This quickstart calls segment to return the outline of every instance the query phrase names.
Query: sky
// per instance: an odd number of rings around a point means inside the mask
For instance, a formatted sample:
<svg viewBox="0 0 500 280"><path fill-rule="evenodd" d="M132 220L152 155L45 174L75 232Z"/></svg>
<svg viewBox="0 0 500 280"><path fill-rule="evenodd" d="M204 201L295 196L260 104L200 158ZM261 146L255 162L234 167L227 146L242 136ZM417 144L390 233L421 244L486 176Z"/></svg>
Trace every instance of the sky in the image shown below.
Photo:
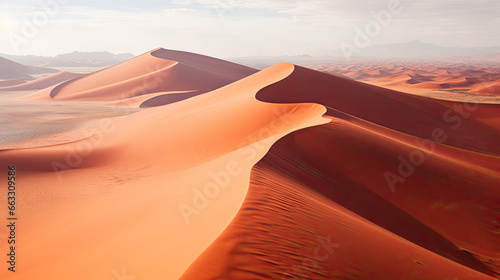
<svg viewBox="0 0 500 280"><path fill-rule="evenodd" d="M107 0L0 0L0 53L23 55L44 55L49 56L76 51L108 51L114 53L130 53L137 55L159 47L188 51L224 58L245 56L321 55L350 46L360 48L375 44L389 44L417 40L438 45L465 47L500 46L500 1L495 0L273 0Z"/></svg>

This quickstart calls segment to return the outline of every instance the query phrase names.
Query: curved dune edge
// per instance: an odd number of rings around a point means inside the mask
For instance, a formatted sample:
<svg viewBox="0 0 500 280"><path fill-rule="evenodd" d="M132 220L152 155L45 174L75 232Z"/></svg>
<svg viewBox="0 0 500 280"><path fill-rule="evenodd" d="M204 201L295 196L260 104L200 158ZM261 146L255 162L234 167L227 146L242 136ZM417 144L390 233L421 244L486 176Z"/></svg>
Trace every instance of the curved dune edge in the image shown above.
<svg viewBox="0 0 500 280"><path fill-rule="evenodd" d="M151 100L155 101L155 98L167 96L175 96L179 95L182 96L186 95L189 96L178 101L180 101L198 95L196 91L176 91L172 92L157 92L133 97L116 101L112 101L104 104L112 106L124 106L136 108L144 108L147 103ZM176 102L171 102L164 105L166 105ZM155 106L149 106L152 107L157 107Z"/></svg>
<svg viewBox="0 0 500 280"><path fill-rule="evenodd" d="M145 95L128 94L119 82L111 82L109 72L98 72L83 84L87 76L59 87L54 99L49 98L52 88L36 93L36 98L65 101L100 101L94 103L135 108L147 105L148 109L113 120L106 120L82 133L85 137L80 141L30 149L1 151L0 164L18 166L23 186L23 204L18 213L23 219L23 245L18 252L24 257L15 279L110 279L124 270L137 279L218 279L290 279L296 277L323 279L348 278L383 279L409 279L409 270L416 279L495 279L485 274L499 273L498 216L500 211L498 147L493 139L500 129L498 106L481 106L454 131L442 117L443 112L454 107L454 103L414 97L282 63L241 79L231 75L234 69L254 71L217 60L187 53L158 49L144 55L144 64L159 63L174 54L185 60L158 71L176 75L171 81L181 81L174 90L166 79ZM399 156L408 156L418 148L414 141L430 137L436 124L443 126L450 140L435 147L413 173L391 189L384 178L384 172L398 173ZM141 73L128 73L130 85L142 86ZM165 96L206 91L178 102ZM192 83L199 77L206 77L217 89L211 90L202 83ZM120 66L124 72L140 68L134 59L126 66Z"/></svg>
<svg viewBox="0 0 500 280"><path fill-rule="evenodd" d="M496 95L491 95L490 90L486 88L483 92L481 89L472 89L469 94L463 94L451 93L447 91L440 89L431 89L411 87L411 88L399 85L387 85L383 83L379 83L371 81L364 81L367 83L410 94L423 97L446 101L457 102L461 102L466 98L470 101L474 101L474 103L486 104L495 105L500 105L500 97Z"/></svg>
<svg viewBox="0 0 500 280"><path fill-rule="evenodd" d="M264 168L262 160L252 171L252 181L249 193L242 208L230 226L190 268L180 279L292 279L299 277L307 277L315 279L340 279L348 277L356 277L360 279L446 279L457 277L461 279L496 279L457 263L427 250L375 225L313 191L310 185L304 185L268 167Z"/></svg>
<svg viewBox="0 0 500 280"><path fill-rule="evenodd" d="M247 191L251 168L279 138L295 130L329 122L322 117L327 110L322 106L314 104L268 104L256 100L255 95L261 88L287 77L295 69L292 64L280 64L210 93L167 106L152 108L106 123L99 127L85 140L42 148L2 151L1 164L16 164L26 186L38 186L23 191L24 201L33 201L19 209L19 215L23 217L23 238L28 241L20 249L24 262L19 267L18 279L44 278L109 279L113 270L119 271L123 267L140 279L177 279L189 266L225 229L240 209ZM186 216L179 210L182 205L193 206L193 196L214 181L212 174L220 174L231 164L233 172L235 161L237 172L215 198L211 198L209 205L193 215ZM144 232L150 233L145 239Z"/></svg>
<svg viewBox="0 0 500 280"><path fill-rule="evenodd" d="M367 83L421 96L437 99L459 102L466 98L478 103L491 104L500 104L500 87L498 83L500 79L500 70L497 65L480 64L473 64L468 62L457 64L437 61L433 63L421 61L368 61L345 64L341 63L328 63L308 65L309 68L337 75L344 76Z"/></svg>
<svg viewBox="0 0 500 280"><path fill-rule="evenodd" d="M497 116L500 107L496 105L468 103L462 104L412 95L319 72L298 66L292 77L281 82L270 86L259 92L258 99L266 102L283 103L311 103L322 104L330 108L334 108L343 112L401 132L425 139L429 139L434 129L439 128L448 136L445 144L459 148L492 155L500 155L500 146L496 145L497 131L500 127L500 122L490 120ZM313 83L307 81L316 81Z"/></svg>
<svg viewBox="0 0 500 280"><path fill-rule="evenodd" d="M295 72L283 80L259 91L256 98L269 102L286 103L312 101L327 106L332 123L295 132L279 140L252 170L251 185L244 203L237 216L219 238L194 263L180 279L293 279L302 277L318 279L341 279L355 276L361 279L408 279L410 274L416 279L493 279L500 271L499 240L495 222L499 218L500 192L496 186L500 185L499 157L438 144L421 166L392 192L383 174L388 171L397 173L399 155L410 155L414 150L430 153L415 146L415 140L423 140L412 129L405 133L370 122L375 115L353 110L348 98L341 104L317 102L311 92L322 92L318 87L306 92L300 90L298 81L322 84L297 67ZM321 240L330 239L332 247L327 257L316 258L315 254ZM484 116L500 112L498 107L486 106L477 111L477 122ZM358 94L344 86L323 88L335 94ZM364 113L368 121L346 114L344 109L353 114ZM396 129L398 124L389 123L387 119L375 119ZM414 97L395 99L403 104ZM472 172L480 179L473 180L468 176ZM497 121L492 131L499 133ZM475 192L471 203L471 189ZM390 96L393 92L381 91Z"/></svg>
<svg viewBox="0 0 500 280"><path fill-rule="evenodd" d="M130 60L85 76L59 85L53 88L33 94L30 98L34 100L81 101L117 101L160 92L171 92L196 91L198 95L209 92L226 85L232 83L257 72L257 70L244 66L213 58L195 54L158 48L152 51L145 53ZM166 100L158 98L146 103L145 107L154 107L169 104L171 100L166 95ZM176 102L184 99L177 98Z"/></svg>

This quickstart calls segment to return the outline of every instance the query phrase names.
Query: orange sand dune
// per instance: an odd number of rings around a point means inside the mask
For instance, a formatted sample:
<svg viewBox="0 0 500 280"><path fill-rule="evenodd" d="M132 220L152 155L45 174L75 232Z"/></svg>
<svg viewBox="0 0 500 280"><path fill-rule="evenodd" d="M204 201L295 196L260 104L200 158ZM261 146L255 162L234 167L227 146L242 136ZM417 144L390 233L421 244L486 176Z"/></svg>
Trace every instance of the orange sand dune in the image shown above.
<svg viewBox="0 0 500 280"><path fill-rule="evenodd" d="M487 83L476 86L473 90L471 90L472 93L481 94L487 94L500 95L500 82L490 82L492 83Z"/></svg>
<svg viewBox="0 0 500 280"><path fill-rule="evenodd" d="M453 246L450 242L431 229L359 183L353 177L342 175L342 170L331 174L333 167L318 159L332 158L339 160L334 154L328 153L319 158L306 155L310 147L319 144L306 134L316 129L310 129L289 135L272 148L268 155L253 169L250 190L238 215L229 227L193 265L181 279L298 279L348 279L354 277L361 279L455 279L494 279L486 267L475 258ZM444 256L429 250L432 246L441 247L433 249L442 254L441 249L447 250ZM413 243L418 238L427 244ZM403 196L411 196L402 189ZM407 232L404 237L396 235ZM329 149L321 144L320 149ZM365 159L356 158L358 162ZM298 165L290 165L292 161Z"/></svg>
<svg viewBox="0 0 500 280"><path fill-rule="evenodd" d="M33 98L46 100L50 97L55 100L74 101L114 101L157 92L182 91L193 91L198 95L218 88L243 78L256 72L254 69L209 57L162 49L157 49L120 64L88 75L79 79L69 81L49 90L37 93ZM154 103L147 105L152 106L166 105L169 100L169 95L164 98L157 97Z"/></svg>
<svg viewBox="0 0 500 280"><path fill-rule="evenodd" d="M500 155L500 148L497 144L497 133L478 119L467 115L467 109L458 107L455 111L448 108L453 107L453 103L415 96L331 75L300 67L298 66L290 78L269 87L259 93L259 97L262 101L283 103L281 95L287 95L286 102L295 103L315 103L322 104L330 108L349 114L398 131L426 139L430 136L435 128L440 128L449 136L445 144L487 154ZM484 112L494 118L499 111L492 112L488 111L489 105L477 105L474 111L474 117ZM458 124L460 129L455 129Z"/></svg>
<svg viewBox="0 0 500 280"><path fill-rule="evenodd" d="M0 269L0 279L24 280L29 279L276 279L500 279L500 145L500 105L488 104L456 95L460 102L418 96L350 79L410 86L406 81L417 78L420 84L449 82L452 87L475 78L496 82L497 71L459 65L447 68L426 63L412 65L323 65L323 71L340 71L339 75L331 75L283 62L261 71L197 54L157 49L116 66L69 81L21 98L6 93L2 98L2 128L16 133L2 133L0 159L1 166L16 165L18 233L16 274ZM53 131L46 127L59 127L61 123L73 128ZM9 244L2 241L0 251L7 252ZM6 192L0 192L0 201L7 201ZM0 185L7 186L6 176L1 176ZM5 227L0 230L0 236L9 235ZM5 220L7 212L2 210L0 217ZM480 89L477 83L466 88Z"/></svg>
<svg viewBox="0 0 500 280"><path fill-rule="evenodd" d="M427 76L416 74L410 75L411 79L406 82L409 84L416 84L424 82L432 81L432 80L436 78L433 76Z"/></svg>
<svg viewBox="0 0 500 280"><path fill-rule="evenodd" d="M306 65L309 68L341 76L344 76L365 82L409 93L439 98L449 100L459 101L464 96L457 96L457 93L464 93L468 94L481 95L482 102L487 101L495 104L499 102L498 95L498 90L496 87L490 88L488 84L496 84L500 79L500 68L485 64L475 64L465 63L459 64L436 62L432 64L415 61L390 61L383 63L375 61L364 61L366 62L346 65L341 63ZM485 91L480 89L485 87Z"/></svg>
<svg viewBox="0 0 500 280"><path fill-rule="evenodd" d="M294 68L290 65L281 65L258 73L224 88L174 104L150 109L103 123L93 128L94 134L87 132L88 138L74 142L32 149L2 150L0 162L4 165L17 165L23 185L31 187L23 193L23 201L34 201L19 208L19 216L23 217L23 240L29 240L20 245L19 254L24 256L14 279L50 278L59 279L111 279L113 270L120 272L124 266L139 279L177 279L193 261L227 226L237 213L248 188L250 170L276 140L294 130L329 121L321 118L326 111L323 106L312 104L284 105L261 103L254 98L258 90L287 76ZM210 174L218 174L222 171L231 173L231 178L206 210L197 215L185 216L179 210L180 205L191 205L195 192L214 180ZM75 277L74 271L80 271Z"/></svg>
<svg viewBox="0 0 500 280"><path fill-rule="evenodd" d="M399 93L397 98L392 91L374 87L296 67L295 71L287 78L260 91L256 97L264 101L281 103L313 102L326 105L332 123L299 131L282 138L253 169L250 190L238 215L230 226L193 265L184 275L183 279L294 279L302 277L316 279L342 279L352 277L363 279L491 279L500 271L498 224L500 206L500 161L498 157L436 143L425 142L427 147L416 145L427 137L416 137L416 126L426 126L426 120L431 120L440 106L438 102ZM399 156L412 157L418 151L424 158L410 175L396 186L390 185L383 175L387 172L398 172ZM403 107L406 113L394 118L395 111L391 110L385 115L376 111L382 109ZM420 113L421 121L411 126L406 125L416 107ZM447 130L449 138L467 137L470 132L465 127L453 135ZM437 127L443 124L436 118L432 123ZM402 134L400 124L404 124L407 132ZM498 121L493 134L499 135ZM496 115L500 112L500 107L486 109L494 109ZM370 103L369 94L378 100ZM479 135L489 134L485 127ZM493 135L484 138L495 140ZM310 91L303 91L307 85ZM304 85L304 81L314 82Z"/></svg>
<svg viewBox="0 0 500 280"><path fill-rule="evenodd" d="M414 88L425 89L434 90L443 88L441 83L429 82L418 82L420 83L411 84L411 86L409 87Z"/></svg>
<svg viewBox="0 0 500 280"><path fill-rule="evenodd" d="M155 100L157 98L163 99L161 100L166 102L162 105L164 105L173 103L181 101L197 95L197 91L175 91L171 92L156 92L124 99L108 102L105 104L113 106L126 106L136 108L147 108L154 107L158 106ZM151 106L148 105L151 104Z"/></svg>

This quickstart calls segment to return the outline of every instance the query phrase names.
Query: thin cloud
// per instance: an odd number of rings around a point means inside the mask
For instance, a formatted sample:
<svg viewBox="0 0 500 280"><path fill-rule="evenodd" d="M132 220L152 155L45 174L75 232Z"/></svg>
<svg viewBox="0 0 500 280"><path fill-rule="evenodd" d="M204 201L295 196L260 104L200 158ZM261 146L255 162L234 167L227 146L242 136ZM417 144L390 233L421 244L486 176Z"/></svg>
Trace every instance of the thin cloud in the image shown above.
<svg viewBox="0 0 500 280"><path fill-rule="evenodd" d="M357 27L361 28L374 19L372 14L386 8L390 0L214 0L130 1L72 0L61 6L56 16L50 17L50 22L37 30L37 34L20 48L20 54L45 54L50 55L77 50L89 51L100 50L141 53L159 46L199 52L220 57L236 56L314 54L318 51L338 49L339 43L352 41ZM500 23L500 5L494 0L465 1L459 0L421 1L399 0L404 10L392 19L391 23L373 40L374 44L396 43L417 39L431 43L451 46L475 46L500 45L497 28ZM20 34L26 23L34 14L43 10L36 1L21 0L10 3L0 3L0 53L14 53L8 34Z"/></svg>

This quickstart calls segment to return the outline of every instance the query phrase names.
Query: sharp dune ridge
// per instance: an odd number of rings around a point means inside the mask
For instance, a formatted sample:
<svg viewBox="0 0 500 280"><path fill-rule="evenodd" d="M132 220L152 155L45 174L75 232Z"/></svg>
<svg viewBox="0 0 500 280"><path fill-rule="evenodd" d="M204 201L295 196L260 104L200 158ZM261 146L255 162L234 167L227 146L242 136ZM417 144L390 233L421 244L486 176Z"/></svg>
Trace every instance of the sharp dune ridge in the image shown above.
<svg viewBox="0 0 500 280"><path fill-rule="evenodd" d="M497 63L491 64L476 62L458 62L454 63L437 61L433 62L416 60L414 61L372 62L359 63L355 65L349 64L309 64L303 65L309 68L350 78L372 84L414 94L433 98L460 102L466 98L480 103L499 104L500 100L498 96L500 92L498 81L500 77L500 69Z"/></svg>
<svg viewBox="0 0 500 280"><path fill-rule="evenodd" d="M470 75L495 74L496 69L484 69L426 66L427 72L417 71L420 66L383 65L320 66L322 72L287 63L280 63L260 71L241 65L201 55L159 48L114 66L85 76L62 73L25 83L13 80L0 82L0 92L41 89L24 95L6 94L3 103L15 109L5 117L27 136L22 143L12 134L3 136L0 164L18 168L23 203L17 211L22 218L23 240L19 253L23 256L14 279L109 279L122 268L139 279L500 279L500 152L498 144L500 132L500 106L489 100L475 100L474 107L458 97L433 98L396 90L397 86L410 87L420 84L437 84L440 89L469 89L468 95L480 94L481 90L490 87L495 91L499 78L484 86ZM43 124L63 121L69 128L50 132ZM16 105L27 111L20 120ZM411 165L401 174L402 159ZM393 174L393 183L386 180L388 172Z"/></svg>

